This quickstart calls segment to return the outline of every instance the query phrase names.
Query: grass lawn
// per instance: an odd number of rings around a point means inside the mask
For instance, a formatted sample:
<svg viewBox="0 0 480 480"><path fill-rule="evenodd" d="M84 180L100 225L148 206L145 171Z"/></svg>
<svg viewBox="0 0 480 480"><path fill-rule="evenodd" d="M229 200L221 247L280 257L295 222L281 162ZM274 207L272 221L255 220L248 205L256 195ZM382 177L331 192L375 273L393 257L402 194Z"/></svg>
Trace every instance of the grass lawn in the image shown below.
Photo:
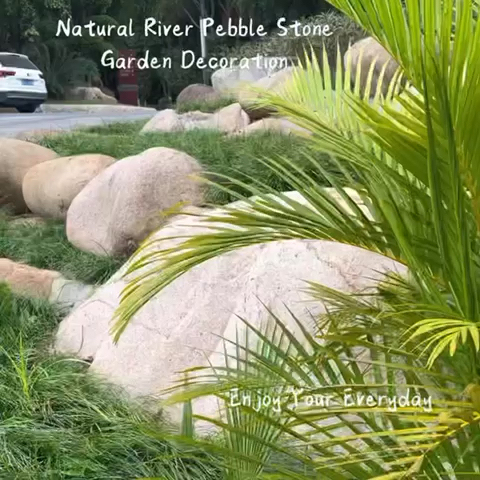
<svg viewBox="0 0 480 480"><path fill-rule="evenodd" d="M65 277L81 281L90 284L103 283L115 273L126 259L123 258L99 257L79 250L67 241L64 223L56 221L46 221L45 224L12 223L12 218L4 211L0 211L0 258L6 258L40 268L60 271Z"/></svg>
<svg viewBox="0 0 480 480"><path fill-rule="evenodd" d="M122 123L91 128L66 134L51 136L42 140L41 144L52 149L62 156L89 153L101 153L120 159L140 153L149 148L162 146L184 151L198 160L203 166L206 172L225 175L241 180L248 184L252 184L252 179L261 179L273 188L284 191L291 190L291 186L285 183L257 160L278 155L286 156L299 165L305 162L302 150L306 148L302 139L271 132L263 132L248 136L228 137L216 131L197 130L178 133L159 133L139 134L144 122L133 123ZM232 196L215 187L210 187L207 193L207 202L220 205L235 200ZM231 186L228 180L218 179L221 184ZM328 166L328 156L324 155L325 163Z"/></svg>
<svg viewBox="0 0 480 480"><path fill-rule="evenodd" d="M156 478L168 480L202 480L219 478L211 458L198 450L182 449L165 439L167 425L158 416L146 413L137 405L128 404L122 395L87 372L88 364L77 360L48 355L47 350L53 331L60 319L56 311L44 303L13 296L4 285L0 285L0 478L29 480L54 479L115 479Z"/></svg>

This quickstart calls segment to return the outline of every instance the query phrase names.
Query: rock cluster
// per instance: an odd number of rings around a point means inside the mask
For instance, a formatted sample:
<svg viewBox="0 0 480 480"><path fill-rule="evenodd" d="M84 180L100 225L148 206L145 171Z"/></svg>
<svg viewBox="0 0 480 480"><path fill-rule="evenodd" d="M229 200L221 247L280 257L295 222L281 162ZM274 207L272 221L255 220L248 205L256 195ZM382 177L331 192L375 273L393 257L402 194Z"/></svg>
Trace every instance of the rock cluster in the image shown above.
<svg viewBox="0 0 480 480"><path fill-rule="evenodd" d="M119 160L101 154L89 154L61 157L51 150L35 144L19 140L1 138L0 143L0 206L8 206L15 214L34 213L37 217L66 220L67 237L77 248L99 255L130 255L146 237L165 222L165 213L184 205L201 205L203 201L203 192L198 179L201 169L199 162L184 152L162 147L149 149L137 155Z"/></svg>
<svg viewBox="0 0 480 480"><path fill-rule="evenodd" d="M106 93L97 87L77 87L70 89L67 93L67 99L72 100L77 100L92 101L105 104L117 104L117 100L112 96Z"/></svg>

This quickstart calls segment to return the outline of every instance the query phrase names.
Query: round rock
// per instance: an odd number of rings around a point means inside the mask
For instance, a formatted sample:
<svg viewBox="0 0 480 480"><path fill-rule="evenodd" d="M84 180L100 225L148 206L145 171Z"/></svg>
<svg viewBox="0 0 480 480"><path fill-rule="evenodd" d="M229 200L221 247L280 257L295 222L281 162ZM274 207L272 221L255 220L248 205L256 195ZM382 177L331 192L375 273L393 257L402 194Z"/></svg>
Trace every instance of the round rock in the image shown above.
<svg viewBox="0 0 480 480"><path fill-rule="evenodd" d="M132 253L145 238L165 222L165 216L161 213L181 205L199 205L203 202L202 189L199 182L193 177L201 173L201 166L195 159L183 152L163 147L156 147L116 162L93 179L74 199L68 211L66 228L69 241L79 249L101 255L126 255Z"/></svg>
<svg viewBox="0 0 480 480"><path fill-rule="evenodd" d="M24 178L29 169L36 165L56 158L58 155L51 150L33 143L15 139L3 138L0 141L0 206L5 205L11 205L15 213L27 213L27 206L23 198L22 187Z"/></svg>
<svg viewBox="0 0 480 480"><path fill-rule="evenodd" d="M91 297L61 322L56 338L56 350L62 353L74 353L83 358L93 358L92 369L136 398L157 395L179 379L179 372L192 367L212 365L220 367L224 366L224 346L222 338L233 341L245 334L245 326L240 319L245 319L256 328L263 330L272 319L269 308L282 319L293 334L298 334L298 325L291 315L289 309L309 332L316 332L314 317L325 312L322 302L313 302L305 290L308 281L316 282L344 292L366 292L383 278L381 272L392 270L402 272L402 266L389 259L362 249L327 241L297 239L250 246L233 251L202 263L178 278L147 303L134 317L118 343L114 344L110 333L113 319L123 291L129 280L158 266L157 262L147 265L134 275L124 276L136 258L132 259ZM181 214L151 236L156 243L149 246L148 251L173 248L187 237L210 232L209 223L200 217ZM196 413L211 415L218 406L216 399L207 398L204 404L195 406ZM308 206L308 201L295 192L288 192L288 196ZM209 213L218 217L226 214L220 209ZM352 199L358 200L354 193L349 193ZM241 207L241 202L229 206Z"/></svg>
<svg viewBox="0 0 480 480"><path fill-rule="evenodd" d="M255 105L261 95L262 90L271 93L281 94L292 78L296 67L288 67L270 76L262 78L250 86L246 86L239 89L237 96L238 100L242 107L248 114L252 120L255 120L270 116L273 112L267 108L259 108ZM255 90L259 88L259 92Z"/></svg>
<svg viewBox="0 0 480 480"><path fill-rule="evenodd" d="M73 200L89 182L104 170L115 162L114 157L98 154L82 155L58 158L37 165L30 169L25 176L23 183L23 195L28 208L34 213L43 217L65 219L68 210Z"/></svg>
<svg viewBox="0 0 480 480"><path fill-rule="evenodd" d="M360 87L362 92L365 91L371 66L375 62L372 76L370 94L375 95L383 68L385 68L383 79L381 86L381 92L386 96L390 84L399 67L398 63L392 57L386 49L372 37L368 37L353 44L346 53L344 57L345 69L349 61L351 64L351 78L353 83L356 79L358 67L360 70Z"/></svg>
<svg viewBox="0 0 480 480"><path fill-rule="evenodd" d="M176 99L177 108L186 104L195 102L202 102L215 101L221 99L221 95L210 86L202 84L192 84L183 89Z"/></svg>

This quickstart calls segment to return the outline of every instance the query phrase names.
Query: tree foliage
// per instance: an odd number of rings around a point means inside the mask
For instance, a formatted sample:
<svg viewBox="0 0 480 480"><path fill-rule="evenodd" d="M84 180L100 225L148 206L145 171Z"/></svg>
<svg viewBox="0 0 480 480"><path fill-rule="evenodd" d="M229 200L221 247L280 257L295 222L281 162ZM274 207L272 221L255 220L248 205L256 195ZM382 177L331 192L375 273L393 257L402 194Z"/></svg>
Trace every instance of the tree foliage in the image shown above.
<svg viewBox="0 0 480 480"><path fill-rule="evenodd" d="M199 53L198 35L193 34L186 38L146 38L141 34L144 20L151 16L163 22L182 25L192 24L198 26L200 14L200 0L182 0L173 3L166 0L142 0L134 2L130 0L25 0L0 0L0 51L33 53L40 66L49 65L50 95L61 98L72 81L77 84L85 83L85 70L89 71L89 80L96 77L96 84L104 84L114 90L116 86L115 73L100 66L101 54L108 49L116 50L125 48L134 49L140 56L149 48L153 56L179 56L182 50L191 49ZM229 18L252 18L256 24L265 24L268 29L272 28L278 16L286 16L291 19L317 13L325 7L326 3L303 0L295 2L288 0L275 1L245 0L207 0L205 15L214 17L216 21L226 23ZM188 84L202 79L202 72L196 69L184 70L177 66L173 70L143 72L140 78L141 98L155 103L161 96L174 96ZM80 37L70 38L55 37L58 20L70 18L75 25L83 25L91 20L106 24L126 24L132 19L138 33L135 37L91 38ZM59 51L70 67L74 62L74 67L67 79L60 61L52 61L51 53ZM216 38L209 43L223 44L227 47L238 44L238 39ZM86 63L85 67L80 66L81 61ZM92 68L94 63L97 71ZM181 64L176 60L175 65Z"/></svg>

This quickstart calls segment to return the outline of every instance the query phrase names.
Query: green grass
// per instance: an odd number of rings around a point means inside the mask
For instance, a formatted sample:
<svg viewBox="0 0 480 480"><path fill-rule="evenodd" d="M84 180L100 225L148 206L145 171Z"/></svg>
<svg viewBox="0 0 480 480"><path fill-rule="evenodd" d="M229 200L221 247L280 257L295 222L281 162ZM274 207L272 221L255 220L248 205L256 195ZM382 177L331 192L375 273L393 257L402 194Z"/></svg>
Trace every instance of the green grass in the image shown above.
<svg viewBox="0 0 480 480"><path fill-rule="evenodd" d="M7 258L39 268L54 270L61 272L65 277L81 281L90 284L103 283L114 274L125 260L124 258L100 257L78 250L66 239L64 223L48 220L43 224L16 224L11 222L12 218L4 211L0 211L0 258Z"/></svg>
<svg viewBox="0 0 480 480"><path fill-rule="evenodd" d="M261 132L247 136L228 137L216 131L196 130L179 133L159 133L139 134L144 122L138 122L133 124L117 124L91 128L87 130L47 137L41 143L62 155L70 155L96 152L112 156L118 159L137 154L149 148L162 146L184 151L198 160L206 171L240 179L249 185L259 179L276 189L285 191L293 189L258 160L266 156L283 155L299 165L305 164L305 157L301 150L305 148L303 139L272 132ZM207 202L222 205L235 199L217 187L210 187L207 192ZM230 181L222 179L219 183L232 187ZM322 155L325 165L329 165L328 155ZM240 193L247 193L238 187L234 188Z"/></svg>
<svg viewBox="0 0 480 480"><path fill-rule="evenodd" d="M136 121L126 122L108 123L80 129L73 133L68 135L74 135L80 133L86 134L85 133L105 135L135 135L139 133L142 128L147 122L147 120L138 120Z"/></svg>
<svg viewBox="0 0 480 480"><path fill-rule="evenodd" d="M166 440L168 427L158 415L149 414L136 405L127 403L120 393L88 372L88 363L45 354L53 332L60 319L56 310L44 303L13 296L5 285L0 285L0 478L30 480L130 479L147 477L169 480L196 480L219 478L210 458L200 451L183 449Z"/></svg>
<svg viewBox="0 0 480 480"><path fill-rule="evenodd" d="M179 113L184 113L194 111L200 111L206 113L213 113L220 109L236 103L236 101L234 98L227 97L219 99L206 101L205 100L199 101L185 102L180 104L176 106L176 111Z"/></svg>

